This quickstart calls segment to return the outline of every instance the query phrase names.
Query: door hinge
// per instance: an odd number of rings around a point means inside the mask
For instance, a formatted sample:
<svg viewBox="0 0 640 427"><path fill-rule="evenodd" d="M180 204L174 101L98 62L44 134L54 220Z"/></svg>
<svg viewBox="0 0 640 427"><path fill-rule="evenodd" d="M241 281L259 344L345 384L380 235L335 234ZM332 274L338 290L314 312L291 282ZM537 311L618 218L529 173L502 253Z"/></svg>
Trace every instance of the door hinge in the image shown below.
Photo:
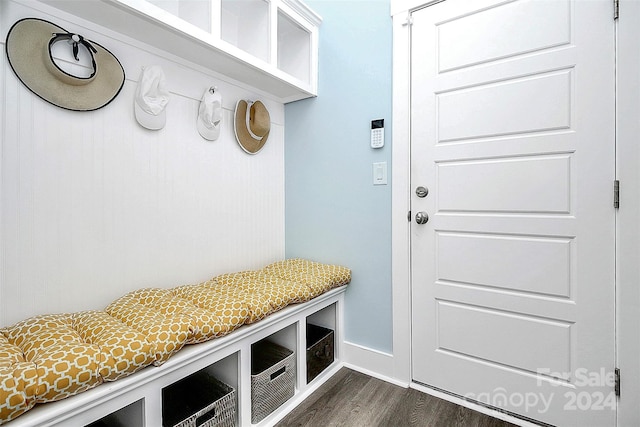
<svg viewBox="0 0 640 427"><path fill-rule="evenodd" d="M614 372L615 374L615 385L614 389L615 393L616 396L620 397L620 388L621 384L620 373L620 369L616 367Z"/></svg>
<svg viewBox="0 0 640 427"><path fill-rule="evenodd" d="M614 6L614 20L618 19L619 17L619 0L613 0Z"/></svg>
<svg viewBox="0 0 640 427"><path fill-rule="evenodd" d="M411 212L409 209L407 216L408 223L409 222L411 222Z"/></svg>
<svg viewBox="0 0 640 427"><path fill-rule="evenodd" d="M620 184L619 180L615 180L614 183L614 189L613 204L614 208L618 209L620 205L620 194L619 190Z"/></svg>

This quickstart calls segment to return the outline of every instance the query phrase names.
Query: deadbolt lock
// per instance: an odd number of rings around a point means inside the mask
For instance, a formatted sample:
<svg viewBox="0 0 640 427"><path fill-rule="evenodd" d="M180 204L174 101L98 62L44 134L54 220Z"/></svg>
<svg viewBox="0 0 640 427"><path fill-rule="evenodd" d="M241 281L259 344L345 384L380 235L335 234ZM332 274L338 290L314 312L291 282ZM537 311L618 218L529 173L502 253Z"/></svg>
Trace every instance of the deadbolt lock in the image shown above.
<svg viewBox="0 0 640 427"><path fill-rule="evenodd" d="M429 191L427 190L429 189L423 186L418 186L415 191L417 196L420 198L423 198L427 196Z"/></svg>

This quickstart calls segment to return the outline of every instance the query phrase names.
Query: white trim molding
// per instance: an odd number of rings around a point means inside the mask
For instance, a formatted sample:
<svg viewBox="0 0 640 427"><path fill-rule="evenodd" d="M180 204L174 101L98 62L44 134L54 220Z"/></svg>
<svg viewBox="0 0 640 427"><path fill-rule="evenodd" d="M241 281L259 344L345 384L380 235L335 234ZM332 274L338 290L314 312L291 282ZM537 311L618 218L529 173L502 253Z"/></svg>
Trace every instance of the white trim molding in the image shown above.
<svg viewBox="0 0 640 427"><path fill-rule="evenodd" d="M640 2L633 0L620 0L620 13L617 26L617 148L617 177L620 182L620 207L617 214L617 253L616 257L617 271L617 329L616 333L617 351L617 363L621 373L621 394L618 401L618 426L640 425L640 352L640 333L637 328L640 318L640 262L640 174L640 42Z"/></svg>
<svg viewBox="0 0 640 427"><path fill-rule="evenodd" d="M407 23L407 12L393 15L393 66L392 141L392 269L393 349L393 377L400 381L411 382L411 311L410 246L410 223L408 219L410 204L410 72L409 64L410 56L410 27Z"/></svg>
<svg viewBox="0 0 640 427"><path fill-rule="evenodd" d="M393 161L392 174L392 309L393 328L392 353L385 353L348 342L344 342L345 366L392 383L406 387L411 381L411 331L410 258L410 222L406 219L410 208L409 141L410 122L409 117L409 87L410 29L406 24L407 11L393 16L393 52L392 157Z"/></svg>
<svg viewBox="0 0 640 427"><path fill-rule="evenodd" d="M345 341L343 344L342 352L345 367L352 369L396 385L407 388L409 385L408 381L403 381L397 378L394 369L394 355L369 348Z"/></svg>

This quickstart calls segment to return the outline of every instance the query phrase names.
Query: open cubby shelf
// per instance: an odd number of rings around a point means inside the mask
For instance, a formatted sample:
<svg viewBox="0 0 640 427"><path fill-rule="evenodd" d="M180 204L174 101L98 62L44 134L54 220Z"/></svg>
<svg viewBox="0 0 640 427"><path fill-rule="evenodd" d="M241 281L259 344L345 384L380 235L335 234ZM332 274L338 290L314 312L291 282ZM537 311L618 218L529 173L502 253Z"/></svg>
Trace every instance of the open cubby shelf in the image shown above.
<svg viewBox="0 0 640 427"><path fill-rule="evenodd" d="M233 0L221 0L221 17L220 21L221 39L259 59L268 63L270 60L270 5L266 0L245 0L241 1Z"/></svg>

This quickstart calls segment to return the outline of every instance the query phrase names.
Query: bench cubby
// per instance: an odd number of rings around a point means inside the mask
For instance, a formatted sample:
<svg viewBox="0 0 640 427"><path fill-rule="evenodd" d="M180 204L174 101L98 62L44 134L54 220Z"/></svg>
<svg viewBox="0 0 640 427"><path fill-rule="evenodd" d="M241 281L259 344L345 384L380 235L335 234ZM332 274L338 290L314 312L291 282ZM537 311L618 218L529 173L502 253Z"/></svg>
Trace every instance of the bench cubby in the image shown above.
<svg viewBox="0 0 640 427"><path fill-rule="evenodd" d="M98 420L91 423L86 427L119 427L123 426L132 427L140 427L144 426L144 401L141 399L118 410Z"/></svg>
<svg viewBox="0 0 640 427"><path fill-rule="evenodd" d="M236 388L220 378L224 376L232 379L237 378L237 354L233 354L174 383L162 389L162 417L163 427L233 427L237 425L237 397ZM233 373L227 376L229 372Z"/></svg>
<svg viewBox="0 0 640 427"><path fill-rule="evenodd" d="M295 346L282 345L275 343L271 336L254 343L251 347L251 417L252 423L258 423L295 395L296 385L296 355ZM294 325L286 329L291 329Z"/></svg>
<svg viewBox="0 0 640 427"><path fill-rule="evenodd" d="M306 318L305 341L305 347L306 380L309 384L322 372L334 364L336 357L336 336L337 314L335 305L330 305L313 313Z"/></svg>
<svg viewBox="0 0 640 427"><path fill-rule="evenodd" d="M333 363L334 359L334 352L335 338L333 330L307 322L306 338L307 338L306 358L307 368L307 383L311 382L323 371Z"/></svg>

